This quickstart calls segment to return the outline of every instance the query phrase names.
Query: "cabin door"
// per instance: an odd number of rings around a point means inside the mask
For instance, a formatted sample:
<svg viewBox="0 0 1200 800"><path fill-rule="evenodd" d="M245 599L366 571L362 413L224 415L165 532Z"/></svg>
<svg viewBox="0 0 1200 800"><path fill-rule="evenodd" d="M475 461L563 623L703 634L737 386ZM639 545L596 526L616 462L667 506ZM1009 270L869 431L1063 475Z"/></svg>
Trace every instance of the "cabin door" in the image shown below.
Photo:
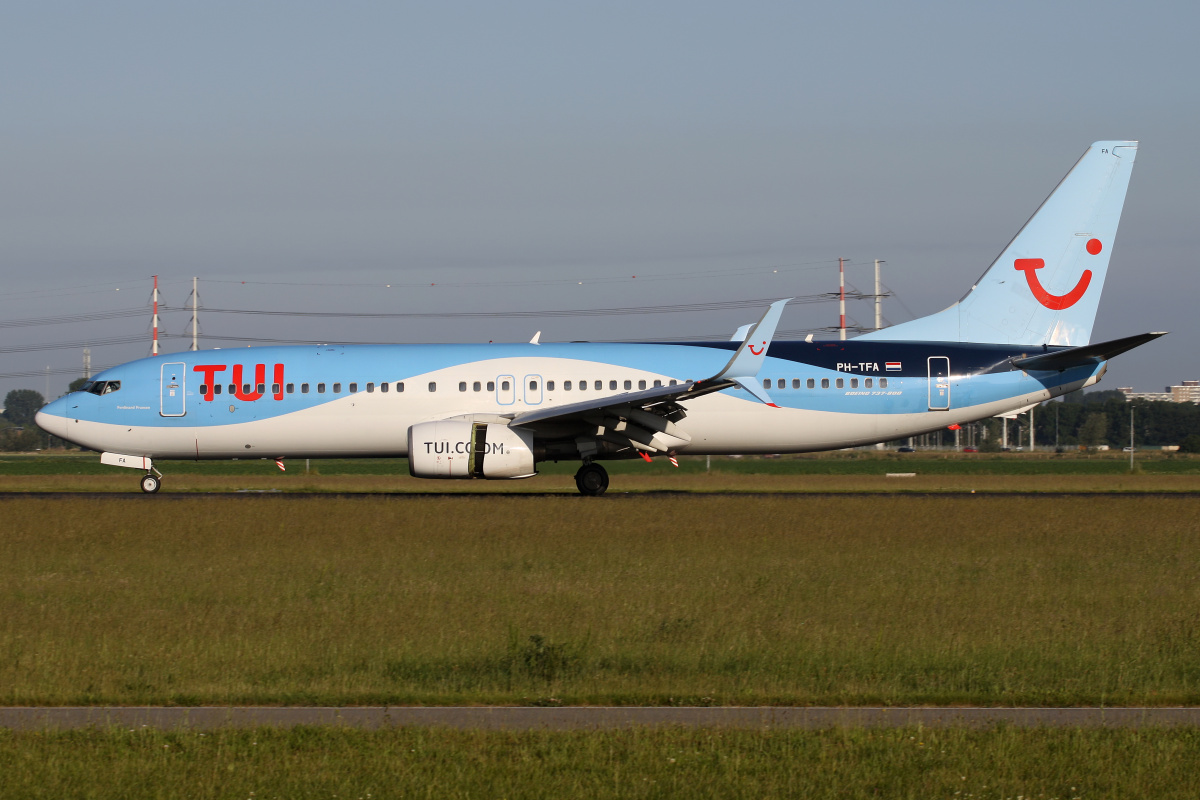
<svg viewBox="0 0 1200 800"><path fill-rule="evenodd" d="M166 417L179 417L185 415L185 388L184 384L185 366L181 361L162 364L160 374L160 415Z"/></svg>
<svg viewBox="0 0 1200 800"><path fill-rule="evenodd" d="M950 370L948 357L928 357L928 410L948 410L950 406Z"/></svg>

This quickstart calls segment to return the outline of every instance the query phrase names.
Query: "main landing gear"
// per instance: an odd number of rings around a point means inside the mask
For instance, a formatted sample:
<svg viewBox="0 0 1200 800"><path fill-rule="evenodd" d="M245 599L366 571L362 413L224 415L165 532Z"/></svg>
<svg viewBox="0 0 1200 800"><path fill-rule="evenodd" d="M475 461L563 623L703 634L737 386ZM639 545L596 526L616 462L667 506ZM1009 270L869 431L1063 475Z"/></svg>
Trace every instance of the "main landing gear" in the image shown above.
<svg viewBox="0 0 1200 800"><path fill-rule="evenodd" d="M609 486L609 477L607 471L600 465L594 462L584 463L575 476L576 485L580 493L586 496L601 496Z"/></svg>

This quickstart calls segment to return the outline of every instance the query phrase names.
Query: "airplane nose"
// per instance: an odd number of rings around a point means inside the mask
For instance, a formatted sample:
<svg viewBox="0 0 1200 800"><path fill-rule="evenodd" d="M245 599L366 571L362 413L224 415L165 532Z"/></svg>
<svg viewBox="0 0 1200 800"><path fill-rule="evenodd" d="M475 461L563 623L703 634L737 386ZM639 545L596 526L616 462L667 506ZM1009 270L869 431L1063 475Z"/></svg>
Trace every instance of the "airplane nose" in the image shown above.
<svg viewBox="0 0 1200 800"><path fill-rule="evenodd" d="M66 433L66 425L67 421L65 413L66 408L65 401L61 398L48 404L38 411L35 416L35 422L39 428L53 435L61 437Z"/></svg>

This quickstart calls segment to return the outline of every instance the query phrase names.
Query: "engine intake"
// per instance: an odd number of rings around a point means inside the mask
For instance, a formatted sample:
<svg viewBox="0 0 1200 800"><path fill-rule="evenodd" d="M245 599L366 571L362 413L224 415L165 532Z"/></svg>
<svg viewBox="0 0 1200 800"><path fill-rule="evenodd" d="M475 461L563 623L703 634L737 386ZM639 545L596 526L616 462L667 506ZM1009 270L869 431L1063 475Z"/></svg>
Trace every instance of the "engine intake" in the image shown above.
<svg viewBox="0 0 1200 800"><path fill-rule="evenodd" d="M413 477L435 479L466 479L470 478L501 479L527 478L536 475L532 433L497 423L477 423L460 420L447 420L416 424L410 427L408 433L408 449L410 473Z"/></svg>

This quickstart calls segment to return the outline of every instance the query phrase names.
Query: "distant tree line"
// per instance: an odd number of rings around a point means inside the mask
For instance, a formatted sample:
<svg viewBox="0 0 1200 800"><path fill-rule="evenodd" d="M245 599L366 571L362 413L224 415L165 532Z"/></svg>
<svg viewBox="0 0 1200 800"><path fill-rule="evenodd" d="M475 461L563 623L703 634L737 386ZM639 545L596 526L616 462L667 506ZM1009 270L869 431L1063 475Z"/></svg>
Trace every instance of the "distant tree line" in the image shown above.
<svg viewBox="0 0 1200 800"><path fill-rule="evenodd" d="M1039 446L1054 444L1057 430L1058 444L1069 447L1107 445L1116 448L1127 447L1130 441L1130 411L1133 410L1135 447L1157 447L1167 445L1179 445L1183 452L1200 452L1200 404L1139 400L1127 402L1122 392L1110 391L1076 392L1065 396L1061 402L1046 403L1034 411L1035 439Z"/></svg>

